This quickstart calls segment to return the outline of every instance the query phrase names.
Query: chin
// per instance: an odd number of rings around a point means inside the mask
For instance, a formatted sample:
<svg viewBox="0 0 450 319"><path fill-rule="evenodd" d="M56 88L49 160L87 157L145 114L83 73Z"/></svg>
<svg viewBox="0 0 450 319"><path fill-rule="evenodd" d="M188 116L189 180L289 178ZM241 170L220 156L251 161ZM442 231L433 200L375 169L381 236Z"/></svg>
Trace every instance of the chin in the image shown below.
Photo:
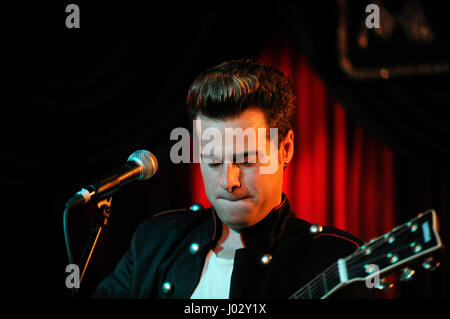
<svg viewBox="0 0 450 319"><path fill-rule="evenodd" d="M246 205L240 205L234 204L237 202L231 202L231 204L227 204L219 203L216 206L216 210L221 220L230 227L237 229L245 228L250 226L251 214L251 209Z"/></svg>
<svg viewBox="0 0 450 319"><path fill-rule="evenodd" d="M242 230L251 226L253 226L247 218L228 218L223 221L228 227L240 232Z"/></svg>

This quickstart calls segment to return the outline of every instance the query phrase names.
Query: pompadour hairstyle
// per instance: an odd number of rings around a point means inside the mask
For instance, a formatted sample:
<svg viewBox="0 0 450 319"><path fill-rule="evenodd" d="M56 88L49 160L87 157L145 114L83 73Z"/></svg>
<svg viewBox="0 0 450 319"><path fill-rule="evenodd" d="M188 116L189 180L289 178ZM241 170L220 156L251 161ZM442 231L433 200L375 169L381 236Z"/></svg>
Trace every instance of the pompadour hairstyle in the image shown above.
<svg viewBox="0 0 450 319"><path fill-rule="evenodd" d="M279 143L291 128L295 109L295 96L290 80L278 70L270 66L265 65L255 60L247 59L242 59L225 62L207 70L196 78L189 89L187 97L187 108L191 119L195 119L199 114L217 120L224 120L238 116L250 107L257 107L263 111L268 128L278 128Z"/></svg>

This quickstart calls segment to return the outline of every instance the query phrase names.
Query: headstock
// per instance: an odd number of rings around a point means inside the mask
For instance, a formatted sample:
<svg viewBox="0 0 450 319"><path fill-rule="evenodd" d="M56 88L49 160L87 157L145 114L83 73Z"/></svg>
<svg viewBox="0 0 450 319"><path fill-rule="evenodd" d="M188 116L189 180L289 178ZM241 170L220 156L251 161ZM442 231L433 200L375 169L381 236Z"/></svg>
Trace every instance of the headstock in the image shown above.
<svg viewBox="0 0 450 319"><path fill-rule="evenodd" d="M427 256L439 249L443 247L439 236L438 221L436 214L434 210L428 210L402 225L395 227L392 231L374 239L362 246L354 253L346 258L339 260L340 271L341 279L343 276L346 282L367 280L380 275L391 271L401 266L406 266L411 263ZM430 257L424 260L423 267L430 269L439 265ZM415 271L406 267L402 275L402 279L409 280Z"/></svg>
<svg viewBox="0 0 450 319"><path fill-rule="evenodd" d="M390 232L372 240L359 248L351 255L345 258L338 259L336 263L332 264L328 268L291 295L288 299L307 299L326 298L342 287L354 281L366 281L366 286L370 288L389 289L391 284L378 280L378 285L368 286L368 280L379 277L403 265L404 269L401 280L410 280L416 272L407 265L426 257L422 264L425 269L432 270L440 264L433 259L432 253L443 248L438 231L438 220L434 210L428 210L406 223L396 227Z"/></svg>

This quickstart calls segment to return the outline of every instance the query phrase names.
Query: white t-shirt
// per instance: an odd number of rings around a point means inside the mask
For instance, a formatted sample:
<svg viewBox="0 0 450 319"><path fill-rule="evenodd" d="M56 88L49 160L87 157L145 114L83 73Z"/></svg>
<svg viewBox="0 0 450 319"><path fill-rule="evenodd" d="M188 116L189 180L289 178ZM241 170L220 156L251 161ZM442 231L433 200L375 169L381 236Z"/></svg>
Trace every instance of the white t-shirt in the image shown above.
<svg viewBox="0 0 450 319"><path fill-rule="evenodd" d="M229 299L231 276L235 259L229 259L219 258L211 249L206 257L204 266L200 280L191 297L191 299Z"/></svg>

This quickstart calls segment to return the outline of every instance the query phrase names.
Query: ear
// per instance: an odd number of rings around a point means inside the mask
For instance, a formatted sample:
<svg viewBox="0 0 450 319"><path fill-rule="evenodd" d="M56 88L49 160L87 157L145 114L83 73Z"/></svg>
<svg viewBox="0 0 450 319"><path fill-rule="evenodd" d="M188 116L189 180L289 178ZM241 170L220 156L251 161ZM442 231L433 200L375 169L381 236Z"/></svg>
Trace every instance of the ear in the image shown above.
<svg viewBox="0 0 450 319"><path fill-rule="evenodd" d="M290 129L281 143L280 150L281 160L284 165L286 165L291 161L294 154L294 134L292 129Z"/></svg>

